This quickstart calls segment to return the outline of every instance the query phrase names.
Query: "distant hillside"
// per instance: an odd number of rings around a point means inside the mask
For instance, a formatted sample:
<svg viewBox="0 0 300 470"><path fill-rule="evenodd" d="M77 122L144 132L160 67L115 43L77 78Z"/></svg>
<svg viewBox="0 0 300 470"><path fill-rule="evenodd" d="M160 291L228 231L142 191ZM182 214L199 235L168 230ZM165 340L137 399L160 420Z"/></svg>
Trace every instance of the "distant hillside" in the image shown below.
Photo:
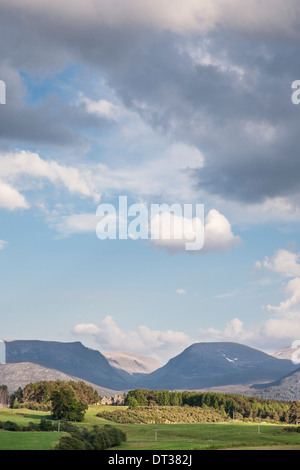
<svg viewBox="0 0 300 470"><path fill-rule="evenodd" d="M111 366L124 371L130 374L136 374L140 373L145 374L150 373L159 368L163 365L157 360L151 357L139 355L135 354L131 352L121 351L115 351L111 352L101 352L106 358Z"/></svg>
<svg viewBox="0 0 300 470"><path fill-rule="evenodd" d="M23 388L30 383L34 383L46 380L47 381L54 381L58 380L67 381L73 380L78 381L83 379L68 375L56 370L47 368L34 363L24 362L22 363L8 364L4 365L0 364L0 385L7 385L8 389L10 393L16 391L19 387ZM116 392L85 381L88 385L92 386L96 390L97 390L100 396L114 396Z"/></svg>
<svg viewBox="0 0 300 470"><path fill-rule="evenodd" d="M287 348L283 348L269 354L279 359L285 359L292 360L292 357L295 352L296 354L296 359L298 359L300 363L300 348L296 348L286 347ZM297 350L297 354L296 352Z"/></svg>
<svg viewBox="0 0 300 470"><path fill-rule="evenodd" d="M66 343L50 341L26 340L19 340L15 341L6 341L6 364L13 363L29 362L62 372L68 375L73 376L108 389L117 391L128 389L130 385L124 377L124 374L120 374L117 369L112 367L104 356L98 351L90 349L84 346L79 342Z"/></svg>
<svg viewBox="0 0 300 470"><path fill-rule="evenodd" d="M256 396L263 398L267 398L279 400L300 400L300 370L299 365L296 370L280 379L270 383L266 384L254 384L251 388Z"/></svg>
<svg viewBox="0 0 300 470"><path fill-rule="evenodd" d="M268 381L278 379L296 369L296 366L290 361L277 359L263 352L253 348L236 343L224 342L218 343L196 343L187 348L180 354L169 361L166 365L143 378L139 380L138 385L143 388L178 390L191 389L199 389L209 387L215 387L236 384L252 384L259 381Z"/></svg>
<svg viewBox="0 0 300 470"><path fill-rule="evenodd" d="M95 386L117 392L129 390L137 387L152 389L185 390L199 390L223 387L233 387L237 390L253 384L272 382L286 376L299 367L288 360L279 359L256 349L236 343L195 343L173 358L165 365L148 374L144 372L158 365L154 360L124 352L112 353L106 353L108 359L98 351L86 347L79 342L65 343L51 341L25 340L5 341L6 351L6 365L0 365L4 375L1 382L24 385L30 381L53 380L59 378L57 374L64 374L70 378L83 380ZM43 370L32 367L28 363L34 364L44 368ZM17 367L7 367L13 365Z"/></svg>

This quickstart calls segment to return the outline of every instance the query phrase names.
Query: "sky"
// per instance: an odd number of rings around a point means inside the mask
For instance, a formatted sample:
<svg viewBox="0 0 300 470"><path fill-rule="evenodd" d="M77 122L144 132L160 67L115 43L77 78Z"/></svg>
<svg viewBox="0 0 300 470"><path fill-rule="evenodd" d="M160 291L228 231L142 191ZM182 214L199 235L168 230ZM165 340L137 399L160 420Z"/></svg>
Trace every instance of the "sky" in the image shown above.
<svg viewBox="0 0 300 470"><path fill-rule="evenodd" d="M1 338L64 341L80 341L86 346L103 351L122 350L152 356L164 362L196 341L232 341L269 351L291 346L292 342L300 339L300 165L299 148L300 106L293 97L293 83L300 78L300 8L298 0L249 0L245 3L238 0L142 0L79 0L75 2L52 0L0 0L0 27L4 40L0 44L0 79L6 84L6 104L0 104L0 284ZM135 239L131 231L127 239L100 239L97 233L100 205L109 204L117 210L111 222L127 227L118 210L120 196L127 198L128 206L150 208L155 204L174 204L204 207L204 217L173 216L173 222L187 223L190 231L199 222L204 238L203 248L190 251L186 249L186 238L178 240L174 231L169 239L163 239L162 234Z"/></svg>

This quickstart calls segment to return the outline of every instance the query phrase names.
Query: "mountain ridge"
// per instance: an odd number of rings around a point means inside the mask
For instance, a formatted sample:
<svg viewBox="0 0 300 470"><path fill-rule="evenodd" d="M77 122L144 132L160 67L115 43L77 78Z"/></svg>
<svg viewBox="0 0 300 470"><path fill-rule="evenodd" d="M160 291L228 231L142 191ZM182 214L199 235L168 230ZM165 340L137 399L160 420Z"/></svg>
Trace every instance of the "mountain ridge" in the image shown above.
<svg viewBox="0 0 300 470"><path fill-rule="evenodd" d="M31 362L36 364L63 372L68 375L75 376L108 389L117 390L128 389L129 384L123 374L120 374L117 369L113 368L102 354L98 351L86 347L80 342L68 342L64 343L55 341L26 340L5 341L6 351L6 364L10 363Z"/></svg>
<svg viewBox="0 0 300 470"><path fill-rule="evenodd" d="M163 388L167 387L173 389L212 387L237 384L249 384L258 381L269 381L278 379L296 368L291 361L275 358L257 349L237 343L229 342L201 342L192 344L181 353L168 361L168 363L161 368L148 375L138 383L146 388Z"/></svg>

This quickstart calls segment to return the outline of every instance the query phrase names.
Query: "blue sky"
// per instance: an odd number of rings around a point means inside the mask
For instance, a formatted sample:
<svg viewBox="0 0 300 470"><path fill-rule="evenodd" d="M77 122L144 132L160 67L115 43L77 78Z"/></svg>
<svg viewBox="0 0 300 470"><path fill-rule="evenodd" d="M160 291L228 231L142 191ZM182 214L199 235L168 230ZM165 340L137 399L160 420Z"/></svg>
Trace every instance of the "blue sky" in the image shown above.
<svg viewBox="0 0 300 470"><path fill-rule="evenodd" d="M281 2L273 0L271 17L269 0L260 3L250 0L243 9L237 1L212 0L207 8L202 1L172 2L168 0L138 3L134 0L112 3L105 0L76 2L76 8L70 8L69 2L0 1L0 24L6 38L5 46L0 44L0 79L6 81L7 103L0 106L0 181L1 337L7 339L36 339L81 342L100 351L128 350L166 360L195 341L235 341L270 351L289 345L300 337L299 158L298 140L300 121L300 108L291 102L291 83L299 77L299 33L295 27L298 9L294 1L282 12ZM129 202L150 206L155 203L205 204L204 249L194 253L187 252L180 243L145 240L99 240L96 235L96 211L99 203L117 204L120 195L127 196Z"/></svg>

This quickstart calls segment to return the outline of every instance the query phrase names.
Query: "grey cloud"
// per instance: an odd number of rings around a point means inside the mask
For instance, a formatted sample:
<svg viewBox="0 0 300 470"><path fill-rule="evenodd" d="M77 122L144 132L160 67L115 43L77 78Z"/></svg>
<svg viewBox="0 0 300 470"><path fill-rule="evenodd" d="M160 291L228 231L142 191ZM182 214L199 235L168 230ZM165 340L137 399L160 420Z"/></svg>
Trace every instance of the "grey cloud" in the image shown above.
<svg viewBox="0 0 300 470"><path fill-rule="evenodd" d="M287 34L287 28L259 28L254 33L248 28L221 28L211 33L177 34L149 28L142 30L136 23L104 24L99 21L68 22L57 17L49 19L41 11L33 13L23 11L22 15L6 2L2 7L0 22L7 37L6 46L0 46L2 55L16 66L23 68L33 74L58 70L66 64L78 61L92 67L104 76L126 106L139 112L142 117L158 131L189 144L196 145L205 156L205 166L194 172L191 184L224 198L256 202L268 197L291 194L299 189L299 175L298 140L300 120L300 107L292 106L290 86L293 80L299 78L300 60L298 52L299 34L293 29L292 34ZM59 111L71 128L96 124L69 108L61 107ZM54 140L55 126L50 116L46 117L47 109L40 109L40 115L48 124L49 140ZM71 139L59 118L61 135L58 139ZM194 59L201 47L206 55L206 62ZM295 14L295 23L300 14L295 2L289 2ZM9 128L2 128L8 133L16 116L12 116Z"/></svg>
<svg viewBox="0 0 300 470"><path fill-rule="evenodd" d="M82 130L95 129L100 130L112 124L109 120L95 115L91 115L86 112L82 106L62 103L58 96L53 95L47 97L45 101L39 104L31 105L27 104L27 91L25 86L18 71L5 65L0 68L0 73L1 79L5 81L7 90L6 105L1 107L0 120L0 136L2 140L1 145L10 140L24 144L32 143L36 145L43 145L68 146L74 145L79 146L83 145L87 137L82 135Z"/></svg>

